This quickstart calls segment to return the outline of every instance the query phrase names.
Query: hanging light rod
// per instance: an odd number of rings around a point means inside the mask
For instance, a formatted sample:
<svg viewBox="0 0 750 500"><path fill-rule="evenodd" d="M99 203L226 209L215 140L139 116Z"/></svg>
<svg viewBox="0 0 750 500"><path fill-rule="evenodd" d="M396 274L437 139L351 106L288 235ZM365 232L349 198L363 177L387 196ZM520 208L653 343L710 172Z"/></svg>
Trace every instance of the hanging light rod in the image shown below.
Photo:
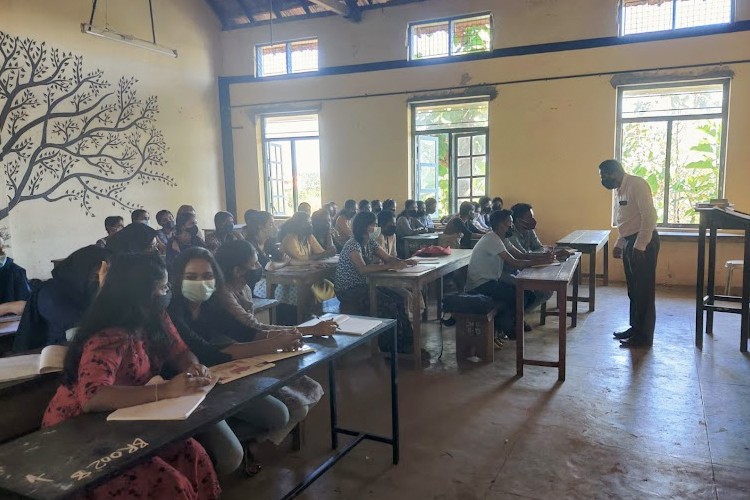
<svg viewBox="0 0 750 500"><path fill-rule="evenodd" d="M98 1L93 0L92 8L89 23L82 23L81 28L82 32L88 34L112 40L118 42L148 50L173 57L178 57L177 50L156 44L156 39L154 18L152 0L149 0L149 11L152 37L152 41L148 41L137 38L132 35L119 33L109 29L108 21L105 14L105 27L98 27L93 25L94 18Z"/></svg>
<svg viewBox="0 0 750 500"><path fill-rule="evenodd" d="M86 23L82 23L81 28L83 33L108 39L114 41L137 47L173 57L178 57L177 50L166 47L144 40L137 38L132 35L119 33L104 27L99 27Z"/></svg>

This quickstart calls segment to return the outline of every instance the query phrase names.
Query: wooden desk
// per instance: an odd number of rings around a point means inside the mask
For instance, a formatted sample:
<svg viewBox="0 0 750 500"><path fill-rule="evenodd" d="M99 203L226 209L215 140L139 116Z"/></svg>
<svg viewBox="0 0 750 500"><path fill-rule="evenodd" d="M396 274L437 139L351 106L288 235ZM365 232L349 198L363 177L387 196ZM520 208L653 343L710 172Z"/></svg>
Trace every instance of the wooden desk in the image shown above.
<svg viewBox="0 0 750 500"><path fill-rule="evenodd" d="M265 311L269 311L269 324L273 324L275 319L275 308L279 305L279 301L274 299L253 298L254 314L260 313Z"/></svg>
<svg viewBox="0 0 750 500"><path fill-rule="evenodd" d="M406 245L407 257L412 256L418 249L434 245L437 245L439 237L439 233L427 233L411 236L402 237Z"/></svg>
<svg viewBox="0 0 750 500"><path fill-rule="evenodd" d="M338 422L335 361L357 347L367 344L383 333L396 337L396 320L385 319L382 324L361 336L341 335L331 338L313 338L309 342L317 352L277 362L274 368L214 388L194 413L185 421L155 421L107 422L105 413L86 414L38 431L0 446L0 498L17 497L37 499L60 499L79 495L88 489L103 483L139 462L156 454L171 443L188 438L200 430L238 412L247 404L276 390L317 366L328 365L331 443L335 453L284 498L290 498L300 493L362 441L369 439L392 446L394 466L399 460L399 447L397 365L395 346L391 358L391 438L340 427ZM338 436L344 434L355 438L338 451Z"/></svg>
<svg viewBox="0 0 750 500"><path fill-rule="evenodd" d="M713 320L714 312L741 314L740 341L740 352L748 352L748 339L750 332L750 214L746 214L729 209L717 208L696 208L700 215L700 221L698 237L697 279L696 286L696 319L695 346L702 349L703 343L703 316L705 310L706 320L706 333L713 334ZM715 295L715 288L716 246L718 229L731 229L744 231L744 264L741 296ZM705 247L707 230L709 230L708 276L706 285ZM740 307L723 306L714 304L716 300L728 302L739 303Z"/></svg>
<svg viewBox="0 0 750 500"><path fill-rule="evenodd" d="M49 373L32 378L5 382L0 382L0 422L0 444L40 429L43 415L51 399L60 384L62 374L57 373Z"/></svg>
<svg viewBox="0 0 750 500"><path fill-rule="evenodd" d="M523 364L558 368L558 379L564 382L566 374L566 344L567 322L567 289L572 280L573 286L573 306L571 316L571 329L577 325L578 288L580 276L580 267L581 253L576 253L558 266L551 266L524 269L516 277L516 332L517 376L523 376ZM558 329L559 341L559 358L557 362L525 359L524 354L524 290L549 290L557 293L559 325Z"/></svg>
<svg viewBox="0 0 750 500"><path fill-rule="evenodd" d="M297 287L297 324L301 323L309 319L312 309L315 300L312 293L311 286L325 279L333 280L335 273L335 265L325 264L324 262L324 267L300 266L287 266L281 269L274 271L266 272L267 298L272 299L276 285L293 285Z"/></svg>
<svg viewBox="0 0 750 500"><path fill-rule="evenodd" d="M603 281L603 286L608 286L609 268L609 244L610 230L577 230L557 241L557 245L573 248L584 254L587 254L589 259L589 270L588 274L589 290L589 297L580 297L578 301L588 302L589 306L589 312L593 312L595 308L596 278L602 277ZM603 274L596 274L596 254L603 249Z"/></svg>
<svg viewBox="0 0 750 500"><path fill-rule="evenodd" d="M431 269L416 273L407 273L391 271L368 274L370 297L370 312L373 316L377 314L377 286L403 288L411 291L414 297L412 301L412 321L414 340L414 363L415 369L421 369L421 314L418 297L423 287L434 281L438 280L437 317L440 318L442 311L442 278L448 274L464 267L468 266L472 250L453 249L450 256L437 257L440 261L440 265L432 265Z"/></svg>

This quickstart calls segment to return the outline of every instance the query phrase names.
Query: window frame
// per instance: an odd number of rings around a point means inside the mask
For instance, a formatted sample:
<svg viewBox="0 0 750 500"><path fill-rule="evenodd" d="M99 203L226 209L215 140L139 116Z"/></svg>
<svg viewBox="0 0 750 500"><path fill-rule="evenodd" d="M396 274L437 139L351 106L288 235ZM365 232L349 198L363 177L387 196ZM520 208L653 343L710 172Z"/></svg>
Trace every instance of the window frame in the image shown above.
<svg viewBox="0 0 750 500"><path fill-rule="evenodd" d="M676 31L689 30L698 30L703 29L709 26L725 25L730 25L736 22L736 0L730 0L730 20L726 23L712 23L680 28L676 27L677 15L676 3L681 0L668 0L672 2L672 14L671 27L665 30L649 31L624 34L625 22L625 6L626 0L619 0L618 11L618 37L628 37L650 35L654 35L660 33L668 33Z"/></svg>
<svg viewBox="0 0 750 500"><path fill-rule="evenodd" d="M268 43L255 44L255 73L256 77L261 78L276 77L295 74L312 73L319 71L319 64L320 46L318 37L308 37L304 38ZM295 72L292 67L292 45L301 42L309 42L315 40L318 53L317 68L314 70L301 71ZM263 74L262 69L262 57L260 53L262 48L285 44L286 72L270 75Z"/></svg>
<svg viewBox="0 0 750 500"><path fill-rule="evenodd" d="M407 57L409 61L420 61L444 58L460 58L477 54L493 52L494 28L494 18L491 11L475 13L425 20L409 22L407 26ZM489 21L490 40L488 51L480 51L458 54L454 53L452 40L455 23L469 19L487 17ZM419 26L439 23L448 22L448 51L446 55L414 58L412 40L412 29Z"/></svg>
<svg viewBox="0 0 750 500"><path fill-rule="evenodd" d="M273 113L263 114L258 117L260 121L260 142L262 159L265 206L266 210L275 217L289 217L293 214L282 213L278 213L274 210L273 199L279 196L273 196L271 189L271 176L269 170L268 149L271 142L289 141L291 150L292 186L292 206L294 211L299 204L299 190L297 174L296 155L296 141L303 140L318 140L320 148L320 114L319 110L313 110L309 111L296 111L292 113ZM270 118L286 116L306 116L308 115L316 115L318 122L318 135L314 136L307 135L303 136L266 138L266 120Z"/></svg>
<svg viewBox="0 0 750 500"><path fill-rule="evenodd" d="M657 224L657 228L697 228L699 224L674 224L668 222L669 189L671 166L671 139L672 122L677 121L687 121L701 119L720 118L722 122L722 130L718 181L718 198L724 198L725 189L727 140L729 123L729 102L731 82L731 77L717 78L680 80L665 82L644 83L621 85L617 87L616 126L616 159L622 163L622 149L623 123L652 122L668 122L665 167L664 210L662 216L663 222ZM624 92L629 90L692 87L698 85L723 85L722 113L695 115L665 116L666 115L638 118L622 118L622 103Z"/></svg>
<svg viewBox="0 0 750 500"><path fill-rule="evenodd" d="M457 199L459 198L456 192L457 186L457 158L455 152L456 148L456 135L485 135L485 197L490 188L490 167L491 163L490 148L491 139L490 128L489 105L491 100L487 95L479 98L463 98L430 100L409 102L410 120L410 136L411 151L410 178L412 185L411 193L414 199L418 199L419 188L418 184L419 180L417 150L418 136L424 135L448 134L449 181L448 194L449 192L448 208L449 214L458 213ZM446 128L418 131L416 122L417 116L416 108L434 105L461 104L486 102L488 106L488 119L486 127Z"/></svg>

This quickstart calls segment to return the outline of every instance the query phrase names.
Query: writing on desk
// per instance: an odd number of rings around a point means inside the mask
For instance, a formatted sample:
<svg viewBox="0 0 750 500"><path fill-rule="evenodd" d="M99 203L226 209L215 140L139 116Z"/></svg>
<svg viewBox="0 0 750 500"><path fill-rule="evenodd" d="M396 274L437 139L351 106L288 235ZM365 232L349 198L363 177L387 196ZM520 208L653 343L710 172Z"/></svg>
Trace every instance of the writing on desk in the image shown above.
<svg viewBox="0 0 750 500"><path fill-rule="evenodd" d="M149 444L140 438L136 438L133 442L126 445L125 447L119 448L108 455L99 459L95 460L84 469L74 472L70 477L75 480L79 481L87 478L92 475L92 470L96 471L104 469L109 463L122 457L125 452L131 454L141 449L146 448Z"/></svg>

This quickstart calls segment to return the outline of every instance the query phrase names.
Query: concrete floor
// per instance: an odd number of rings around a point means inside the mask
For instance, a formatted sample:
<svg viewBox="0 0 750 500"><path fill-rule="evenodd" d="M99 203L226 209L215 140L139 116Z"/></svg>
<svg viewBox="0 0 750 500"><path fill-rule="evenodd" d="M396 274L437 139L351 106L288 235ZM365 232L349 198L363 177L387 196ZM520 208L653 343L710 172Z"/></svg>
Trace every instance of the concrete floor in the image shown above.
<svg viewBox="0 0 750 500"><path fill-rule="evenodd" d="M364 442L299 497L311 499L452 499L673 498L750 499L750 356L739 352L739 315L718 314L713 337L706 335L703 352L694 348L694 301L691 289L658 289L656 341L652 350L622 350L610 333L627 322L628 301L623 286L598 287L597 312L579 314L579 327L568 332L568 380L558 384L556 368L526 367L524 378L515 379L515 344L508 341L489 366L455 362L454 328L445 328L445 351L441 360L435 359L441 345L436 321L427 324L427 349L434 354L431 366L419 373L405 367L399 372L402 446L401 464L392 466L390 446ZM252 480L238 475L224 482L225 499L278 499L306 473L324 460L330 449L327 398L312 411L306 425L306 444L300 453L289 452L289 445L260 447L256 456L264 462L264 470ZM390 421L387 366L362 352L344 360L338 370L341 425L387 435ZM557 350L556 320L548 319L547 325L527 334L527 353L555 359ZM325 372L314 377L324 383Z"/></svg>

